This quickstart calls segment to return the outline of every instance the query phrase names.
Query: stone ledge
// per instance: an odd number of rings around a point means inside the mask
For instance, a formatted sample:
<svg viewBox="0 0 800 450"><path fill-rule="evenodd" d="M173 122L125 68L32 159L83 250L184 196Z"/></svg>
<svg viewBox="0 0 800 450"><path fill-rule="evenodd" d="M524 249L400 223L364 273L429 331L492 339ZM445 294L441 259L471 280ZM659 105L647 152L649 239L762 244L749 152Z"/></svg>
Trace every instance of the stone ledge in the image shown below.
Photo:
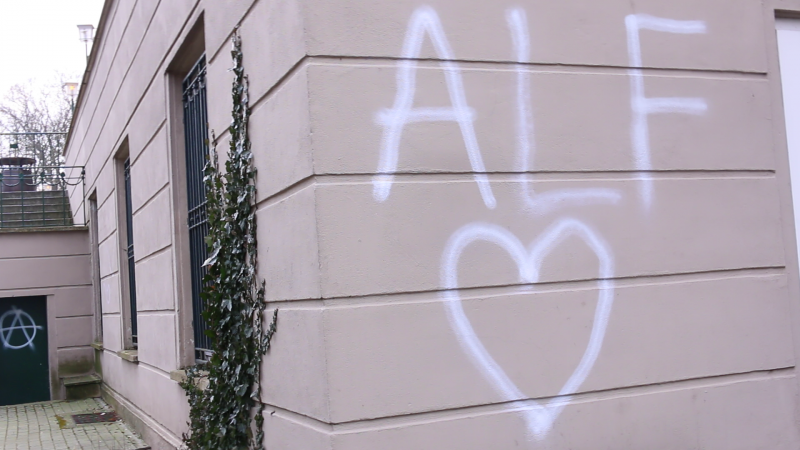
<svg viewBox="0 0 800 450"><path fill-rule="evenodd" d="M185 370L176 370L170 371L170 379L179 383L184 382L187 380L186 374ZM209 382L207 377L208 373L207 371L200 371L201 378L198 380L196 382L197 387L204 391L207 387Z"/></svg>
<svg viewBox="0 0 800 450"><path fill-rule="evenodd" d="M102 382L102 378L96 374L88 374L90 375L73 376L69 376L63 377L63 382L65 386L77 386L89 384L98 384Z"/></svg>
<svg viewBox="0 0 800 450"><path fill-rule="evenodd" d="M128 349L130 350L119 350L116 354L124 360L128 361L132 363L138 364L139 361L138 356L138 350Z"/></svg>
<svg viewBox="0 0 800 450"><path fill-rule="evenodd" d="M92 347L97 350L102 351L104 350L104 347L102 342L99 342L95 341L90 344L91 346Z"/></svg>
<svg viewBox="0 0 800 450"><path fill-rule="evenodd" d="M47 232L81 231L87 231L90 229L86 226L60 226L56 227L33 227L11 228L0 228L0 234L9 233L24 233Z"/></svg>

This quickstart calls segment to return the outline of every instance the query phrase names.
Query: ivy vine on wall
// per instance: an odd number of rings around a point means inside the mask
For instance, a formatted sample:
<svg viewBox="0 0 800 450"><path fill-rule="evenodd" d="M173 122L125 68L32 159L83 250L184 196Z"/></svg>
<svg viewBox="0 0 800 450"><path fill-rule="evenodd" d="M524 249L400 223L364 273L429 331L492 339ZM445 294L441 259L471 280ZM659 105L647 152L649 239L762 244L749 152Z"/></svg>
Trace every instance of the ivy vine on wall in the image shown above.
<svg viewBox="0 0 800 450"><path fill-rule="evenodd" d="M206 241L210 255L204 264L207 269L202 296L206 306L204 316L212 342L213 354L207 364L186 369L187 378L181 385L187 394L190 407L190 431L182 437L189 450L263 448L263 405L260 401L260 371L262 356L268 351L277 323L277 308L266 331L263 326L266 307L264 282L257 279L257 257L255 207L255 171L248 133L250 111L248 103L248 80L242 64L241 38L236 30L232 39L232 49L234 81L232 88L233 105L229 147L224 172L220 171L214 135L212 131L212 148L204 179L206 189L209 231ZM200 388L200 379L207 377L206 389ZM252 413L258 404L254 417Z"/></svg>

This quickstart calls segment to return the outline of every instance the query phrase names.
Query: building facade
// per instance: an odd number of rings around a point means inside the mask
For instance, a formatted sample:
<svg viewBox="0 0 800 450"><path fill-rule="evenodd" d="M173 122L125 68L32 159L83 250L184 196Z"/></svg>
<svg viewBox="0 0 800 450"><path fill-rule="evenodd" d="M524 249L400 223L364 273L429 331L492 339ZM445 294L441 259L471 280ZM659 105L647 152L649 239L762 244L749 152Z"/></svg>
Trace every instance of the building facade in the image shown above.
<svg viewBox="0 0 800 450"><path fill-rule="evenodd" d="M187 426L187 402L178 382L182 369L207 356L197 298L202 257L203 198L198 179L209 131L215 130L218 148L226 149L231 106L230 37L238 29L250 82L251 130L258 193L259 270L272 308L280 308L279 325L263 367L267 449L550 448L797 448L800 289L790 174L792 71L800 9L799 0L648 0L491 2L439 0L358 1L182 0L136 2L106 0L65 152L68 165L86 167L86 198L72 194L74 212L86 207L100 264L96 358L102 370L103 393L139 430L154 448L175 448Z"/></svg>

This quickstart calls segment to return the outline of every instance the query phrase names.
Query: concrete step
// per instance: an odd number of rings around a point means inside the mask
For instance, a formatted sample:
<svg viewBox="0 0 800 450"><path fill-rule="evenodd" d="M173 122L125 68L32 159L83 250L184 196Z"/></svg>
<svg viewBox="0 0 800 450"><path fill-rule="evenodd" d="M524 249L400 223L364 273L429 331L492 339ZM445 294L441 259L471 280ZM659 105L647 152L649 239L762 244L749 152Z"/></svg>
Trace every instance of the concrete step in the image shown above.
<svg viewBox="0 0 800 450"><path fill-rule="evenodd" d="M4 202L2 203L19 202L25 199L26 203L29 199L40 200L38 199L53 200L65 199L68 197L62 194L58 195L54 195L49 192L30 192L25 195L13 195L5 193L0 195L0 199Z"/></svg>
<svg viewBox="0 0 800 450"><path fill-rule="evenodd" d="M90 374L86 375L61 377L66 391L66 400L77 400L91 398L100 396L100 387L102 383L102 378L96 374Z"/></svg>
<svg viewBox="0 0 800 450"><path fill-rule="evenodd" d="M0 205L7 206L20 206L34 204L69 204L69 200L65 197L41 197L27 196L23 199L14 198L16 199L0 198Z"/></svg>
<svg viewBox="0 0 800 450"><path fill-rule="evenodd" d="M17 208L23 208L48 206L57 207L69 207L69 200L65 197L27 197L23 199L10 199L0 198L0 209Z"/></svg>
<svg viewBox="0 0 800 450"><path fill-rule="evenodd" d="M4 221L0 220L0 229L21 228L45 228L52 227L73 226L74 224L71 217L66 218L52 219L27 220L23 221L19 220L13 221Z"/></svg>
<svg viewBox="0 0 800 450"><path fill-rule="evenodd" d="M0 207L6 208L19 207L27 207L35 205L43 205L58 206L65 205L69 206L69 201L65 198L26 198L24 201L16 200L0 202Z"/></svg>
<svg viewBox="0 0 800 450"><path fill-rule="evenodd" d="M0 212L0 221L4 222L11 221L40 220L58 220L71 219L71 213L65 210L63 211L46 211L30 209L27 209L23 212L11 213L7 213L4 211Z"/></svg>
<svg viewBox="0 0 800 450"><path fill-rule="evenodd" d="M67 196L65 190L44 190L40 191L14 192L4 192L0 193L0 199L9 201L32 198L66 198Z"/></svg>
<svg viewBox="0 0 800 450"><path fill-rule="evenodd" d="M63 204L35 204L20 206L14 206L0 205L0 215L28 213L59 213L70 212L69 205L61 203Z"/></svg>
<svg viewBox="0 0 800 450"><path fill-rule="evenodd" d="M0 228L28 228L62 226L69 226L73 225L72 213L66 191L62 190L54 191L12 192L0 193Z"/></svg>

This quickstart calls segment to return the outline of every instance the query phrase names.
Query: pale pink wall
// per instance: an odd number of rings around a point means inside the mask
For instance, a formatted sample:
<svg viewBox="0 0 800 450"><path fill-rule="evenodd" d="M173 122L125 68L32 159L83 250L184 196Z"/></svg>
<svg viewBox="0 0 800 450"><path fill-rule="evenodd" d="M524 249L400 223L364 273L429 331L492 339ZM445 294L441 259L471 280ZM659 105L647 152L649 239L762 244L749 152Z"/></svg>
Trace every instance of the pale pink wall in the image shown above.
<svg viewBox="0 0 800 450"><path fill-rule="evenodd" d="M124 412L154 448L173 448L180 444L180 434L186 430L187 408L183 391L170 377L170 372L182 367L179 346L189 348L191 343L181 344L173 249L174 229L170 176L173 166L168 150L170 135L167 119L166 67L175 56L191 25L197 22L200 12L195 1L143 2L107 1L95 45L92 65L78 107L66 154L68 164L86 165L86 194L96 194L98 209L98 232L103 334L100 362L102 366L104 395ZM118 221L122 211L117 187L121 182L115 157L125 141L131 159L133 226L136 259L139 341L137 361L124 360L118 353L125 349L125 317L128 313L123 300L125 272L121 270L124 235L120 236Z"/></svg>
<svg viewBox="0 0 800 450"><path fill-rule="evenodd" d="M281 327L265 365L265 401L275 407L266 424L273 448L393 449L418 448L684 448L797 447L795 391L797 267L785 234L792 226L782 165L783 137L774 127L780 116L771 9L754 2L599 2L413 2L307 2L302 9L307 57L262 98L255 94L254 129L274 128L277 132L254 143L261 181L260 254L270 300L281 300ZM634 109L635 98L666 98L659 113L646 115ZM373 174L397 170L389 191ZM464 123L457 124L452 106L463 95ZM262 27L263 18L247 16L241 30ZM637 57L634 37L639 38L643 71L630 69ZM404 72L404 56L425 59ZM397 169L380 161L397 150ZM296 384L296 372L310 377ZM646 29L636 32L634 18Z"/></svg>
<svg viewBox="0 0 800 450"><path fill-rule="evenodd" d="M77 227L71 230L31 230L24 232L12 232L0 231L0 297L46 296L49 359L52 399L64 399L62 377L92 373L94 369L94 352L90 345L93 339L93 303L90 273L89 237L87 229Z"/></svg>
<svg viewBox="0 0 800 450"><path fill-rule="evenodd" d="M258 175L260 275L267 281L267 297L281 309L279 329L263 368L269 449L541 448L797 448L797 350L798 280L773 21L776 9L800 11L800 1L632 1L415 2L236 0L232 1L109 2L88 85L82 96L67 155L68 162L87 166L87 192L98 192L104 334L102 360L107 391L139 417L153 439L176 446L186 421L185 399L169 373L185 365L188 348L180 224L175 212L184 188L177 181L174 99L167 72L194 25L203 17L208 68L209 122L224 150L230 116L229 33L239 24L250 81L251 133ZM123 335L114 153L127 137L131 156L141 345L138 365L119 358ZM392 184L377 182L373 174L391 171L394 146L399 156ZM648 115L636 109L636 98L663 111ZM450 107L463 94L460 127ZM415 122L398 107L405 99L418 115ZM634 70L639 39L643 70ZM402 75L416 75L413 92ZM459 249L457 237L477 239ZM421 59L411 67L404 57Z"/></svg>

